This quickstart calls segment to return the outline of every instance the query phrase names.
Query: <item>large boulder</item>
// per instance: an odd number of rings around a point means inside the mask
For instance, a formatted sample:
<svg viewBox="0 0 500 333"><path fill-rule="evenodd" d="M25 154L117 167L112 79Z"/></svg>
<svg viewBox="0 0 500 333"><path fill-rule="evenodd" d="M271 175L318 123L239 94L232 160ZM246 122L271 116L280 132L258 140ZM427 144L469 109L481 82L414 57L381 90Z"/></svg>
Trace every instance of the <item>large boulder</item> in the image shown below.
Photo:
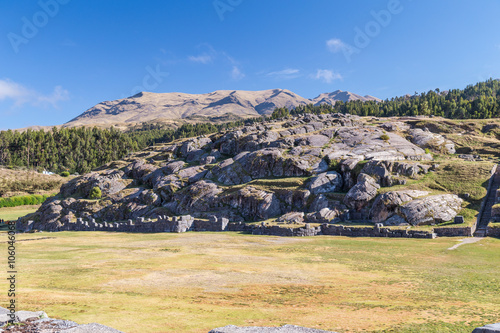
<svg viewBox="0 0 500 333"><path fill-rule="evenodd" d="M484 326L476 328L471 332L474 333L500 333L500 323L497 323L493 324L488 324Z"/></svg>
<svg viewBox="0 0 500 333"><path fill-rule="evenodd" d="M334 160L348 158L359 158L369 160L392 160L392 161L409 159L414 160L427 160L432 159L432 156L426 154L424 150L408 141L404 138L394 133L385 133L382 129L371 126L363 127L343 127L338 129L337 134L334 141L329 145L331 152L327 152L330 160ZM382 135L386 135L390 138L386 140L381 139Z"/></svg>
<svg viewBox="0 0 500 333"><path fill-rule="evenodd" d="M302 212L291 212L284 214L281 216L276 220L277 222L292 223L302 223L304 220L304 213Z"/></svg>
<svg viewBox="0 0 500 333"><path fill-rule="evenodd" d="M342 178L338 173L334 171L322 173L316 176L311 178L311 179L306 186L307 190L308 188L312 194L316 194L333 192L337 192L341 190L343 185Z"/></svg>
<svg viewBox="0 0 500 333"><path fill-rule="evenodd" d="M157 167L151 164L146 163L144 160L136 160L125 167L124 172L128 177L135 179L140 179L149 174L157 169Z"/></svg>
<svg viewBox="0 0 500 333"><path fill-rule="evenodd" d="M330 138L324 135L318 134L320 135L309 135L301 137L295 139L295 145L300 146L322 147L328 144L330 140Z"/></svg>
<svg viewBox="0 0 500 333"><path fill-rule="evenodd" d="M316 212L308 213L305 218L306 222L313 223L329 223L333 221L343 214L343 212L338 210L339 209L331 208L333 209L328 208L324 208Z"/></svg>
<svg viewBox="0 0 500 333"><path fill-rule="evenodd" d="M453 220L454 218L461 209L462 200L457 195L449 194L444 194L440 195L436 195L430 196L420 199L413 200L401 206L399 210L401 216L404 217L407 222L414 226L421 225L441 223L442 222Z"/></svg>
<svg viewBox="0 0 500 333"><path fill-rule="evenodd" d="M114 194L122 190L126 187L126 183L123 181L124 173L125 172L117 170L118 171L112 171L100 173L94 172L78 177L61 186L61 194L65 197L72 196L74 195L86 198L88 197L93 187L100 187L103 196Z"/></svg>
<svg viewBox="0 0 500 333"><path fill-rule="evenodd" d="M377 191L380 187L375 180L375 179L365 174L361 173L358 177L358 181L356 185L351 188L346 195L343 202L350 208L359 211L367 206L370 201L377 195Z"/></svg>
<svg viewBox="0 0 500 333"><path fill-rule="evenodd" d="M400 177L407 177L415 179L418 175L427 173L430 167L430 166L414 163L410 163L399 161L385 161L373 160L366 163L361 171L361 172L371 176L382 186L388 187L395 185L406 184L406 179Z"/></svg>
<svg viewBox="0 0 500 333"><path fill-rule="evenodd" d="M218 195L223 191L215 183L209 180L201 180L175 193L171 202L170 202L165 206L169 208L178 215L191 213L194 212L205 212L209 211L217 206L219 200Z"/></svg>
<svg viewBox="0 0 500 333"><path fill-rule="evenodd" d="M308 154L303 156L294 156L284 155L283 149L273 148L267 148L251 152L243 152L232 158L226 160L220 163L210 171L217 181L225 185L235 185L245 183L255 179L274 177L293 177L306 176L325 171L328 167L326 163L322 158Z"/></svg>
<svg viewBox="0 0 500 333"><path fill-rule="evenodd" d="M282 213L279 200L274 193L258 189L252 186L247 186L233 193L223 193L221 200L224 204L228 204L231 208L240 212L241 216L247 220L263 220L283 214Z"/></svg>
<svg viewBox="0 0 500 333"><path fill-rule="evenodd" d="M430 132L426 129L424 130L417 128L409 131L411 137L411 142L423 148L427 148L432 149L439 152L445 152L450 154L454 154L456 152L455 145L452 141L445 139L442 135Z"/></svg>
<svg viewBox="0 0 500 333"><path fill-rule="evenodd" d="M430 194L426 191L406 190L401 191L393 191L384 193L378 196L375 200L370 211L370 217L374 223L382 222L386 220L397 213L397 209L403 204L413 200L413 199L424 196Z"/></svg>
<svg viewBox="0 0 500 333"><path fill-rule="evenodd" d="M343 187L346 192L356 184L356 180L354 174L354 170L358 163L362 161L364 159L360 157L355 157L357 158L350 158L344 159L339 162L335 160L335 163L340 163L340 169L342 174L343 182ZM334 161L329 161L332 162Z"/></svg>

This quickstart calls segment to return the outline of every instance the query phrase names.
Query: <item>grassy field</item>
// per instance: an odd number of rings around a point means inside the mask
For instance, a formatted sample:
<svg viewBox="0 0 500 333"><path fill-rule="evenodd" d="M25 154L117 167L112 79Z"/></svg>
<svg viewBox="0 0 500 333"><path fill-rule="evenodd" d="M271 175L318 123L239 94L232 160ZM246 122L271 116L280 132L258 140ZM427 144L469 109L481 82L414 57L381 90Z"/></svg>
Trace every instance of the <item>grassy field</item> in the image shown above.
<svg viewBox="0 0 500 333"><path fill-rule="evenodd" d="M500 293L500 240L491 238L449 250L460 239L444 238L431 240L328 237L290 238L244 235L236 233L135 234L92 232L62 232L18 235L18 240L28 239L17 243L18 299L20 308L27 310L45 310L50 316L73 320L80 323L97 322L114 327L125 332L207 332L213 328L230 324L275 326L287 323L341 332L470 332L476 326L499 321ZM0 304L5 306L7 292L0 292ZM7 290L5 279L0 279L0 290ZM6 243L1 243L0 252L6 252ZM44 237L49 239L30 240Z"/></svg>
<svg viewBox="0 0 500 333"><path fill-rule="evenodd" d="M7 220L16 220L20 217L24 216L28 214L33 213L41 206L39 205L24 205L26 206L8 207L0 208L0 219Z"/></svg>

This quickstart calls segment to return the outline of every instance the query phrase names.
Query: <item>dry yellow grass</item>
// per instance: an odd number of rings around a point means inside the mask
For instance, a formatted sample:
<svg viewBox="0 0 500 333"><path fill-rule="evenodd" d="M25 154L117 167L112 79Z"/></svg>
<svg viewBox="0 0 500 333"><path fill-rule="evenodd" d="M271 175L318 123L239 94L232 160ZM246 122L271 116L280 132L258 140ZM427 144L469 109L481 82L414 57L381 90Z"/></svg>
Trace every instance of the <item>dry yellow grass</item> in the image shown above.
<svg viewBox="0 0 500 333"><path fill-rule="evenodd" d="M18 235L20 240L47 237L54 238L17 243L19 280L18 302L22 309L31 310L43 309L51 316L74 320L80 323L97 322L128 332L207 332L212 328L230 324L275 326L287 323L342 332L373 332L383 330L399 332L419 332L405 327L407 323L426 332L470 332L472 326L498 320L500 256L500 240L488 239L462 246L453 251L446 250L458 241L450 238L432 240L349 238L337 237L285 238L224 233L140 234L85 232ZM6 294L1 292L0 303L5 304ZM7 284L1 279L0 290L5 290ZM0 251L6 251L4 242Z"/></svg>
<svg viewBox="0 0 500 333"><path fill-rule="evenodd" d="M61 185L71 179L62 177L56 174L52 175L45 175L32 170L18 169L11 169L0 167L0 197L6 197L29 194L52 194L58 192Z"/></svg>

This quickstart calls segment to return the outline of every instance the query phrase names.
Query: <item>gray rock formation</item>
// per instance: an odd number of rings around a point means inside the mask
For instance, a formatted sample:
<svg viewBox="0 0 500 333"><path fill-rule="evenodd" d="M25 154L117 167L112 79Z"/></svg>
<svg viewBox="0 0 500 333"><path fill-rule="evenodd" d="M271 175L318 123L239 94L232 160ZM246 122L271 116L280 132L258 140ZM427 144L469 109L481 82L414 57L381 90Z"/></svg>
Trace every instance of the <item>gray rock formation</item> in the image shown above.
<svg viewBox="0 0 500 333"><path fill-rule="evenodd" d="M370 211L370 217L374 223L377 223L385 221L389 218L397 213L397 209L403 204L413 200L413 199L424 196L430 194L424 191L406 190L403 191L393 191L384 193L378 196L375 200ZM390 223L396 223L391 221L383 224L388 225Z"/></svg>
<svg viewBox="0 0 500 333"><path fill-rule="evenodd" d="M499 333L500 331L500 323L496 323L494 324L488 324L484 326L480 327L474 329L472 333Z"/></svg>
<svg viewBox="0 0 500 333"><path fill-rule="evenodd" d="M358 183L349 190L344 199L344 204L353 209L359 211L368 205L369 201L373 199L377 195L377 191L380 187L375 180L375 179L365 174L360 174L358 178Z"/></svg>
<svg viewBox="0 0 500 333"><path fill-rule="evenodd" d="M63 186L59 196L46 201L34 215L20 221L21 230L61 230L81 219L87 221L98 220L98 224L88 228L97 228L103 221L121 222L142 217L155 219L159 216L191 215L202 220L214 215L221 218L228 218L231 222L263 220L292 212L302 212L306 221L326 223L357 216L348 213L362 214L364 220L379 187L406 183L407 178L417 178L428 171L429 167L416 161L431 158L425 151L398 134L405 129L404 124L395 124L395 132L387 132L384 127L367 125L361 117L339 114L313 115L313 113L280 121L254 124L210 135L180 140L161 146L151 147L99 168L88 174L75 178ZM95 185L101 189L103 196L101 200L88 200L89 193ZM389 218L391 207L375 214ZM342 205L342 195L336 192L347 192ZM390 139L380 139L385 132ZM34 221L28 228L27 220ZM78 228L87 230L80 223Z"/></svg>
<svg viewBox="0 0 500 333"><path fill-rule="evenodd" d="M414 226L419 225L432 224L441 223L441 222L453 220L461 208L462 200L457 195L449 194L445 194L443 195L435 195L411 201L403 205L399 208L400 214L409 223Z"/></svg>
<svg viewBox="0 0 500 333"><path fill-rule="evenodd" d="M290 212L281 216L276 220L277 222L292 223L302 223L304 220L304 213L302 212Z"/></svg>
<svg viewBox="0 0 500 333"><path fill-rule="evenodd" d="M313 194L317 194L333 192L337 192L341 190L343 185L342 178L337 172L333 171L322 173L316 176L311 178L310 182L307 184L306 188Z"/></svg>
<svg viewBox="0 0 500 333"><path fill-rule="evenodd" d="M19 311L15 312L15 318L14 323L20 323L23 328L23 332L30 332L51 333L55 332L66 333L124 333L117 330L103 325L94 323L90 324L80 325L72 321L55 319L49 318L44 311L38 311L34 312L30 311ZM10 321L11 317L7 314L11 312L7 309L0 307L0 327ZM0 332L5 331L1 328L0 328Z"/></svg>
<svg viewBox="0 0 500 333"><path fill-rule="evenodd" d="M103 196L114 194L124 189L126 185L122 180L124 173L123 171L115 170L109 170L108 172L98 173L93 172L74 179L61 186L61 194L65 197L73 195L79 195L87 198L92 188L96 187L96 186L100 188ZM144 166L141 163L140 167Z"/></svg>
<svg viewBox="0 0 500 333"><path fill-rule="evenodd" d="M455 154L455 145L452 141L445 139L442 135L431 132L427 130L417 129L413 129L409 131L409 132L412 137L411 141L420 147L432 149L439 152L446 152L450 154Z"/></svg>
<svg viewBox="0 0 500 333"><path fill-rule="evenodd" d="M221 198L222 203L229 205L232 208L240 211L241 215L251 220L264 220L282 214L282 211L280 207L280 203L277 197L274 193L261 190L251 186L248 186L243 188L235 193L231 193Z"/></svg>

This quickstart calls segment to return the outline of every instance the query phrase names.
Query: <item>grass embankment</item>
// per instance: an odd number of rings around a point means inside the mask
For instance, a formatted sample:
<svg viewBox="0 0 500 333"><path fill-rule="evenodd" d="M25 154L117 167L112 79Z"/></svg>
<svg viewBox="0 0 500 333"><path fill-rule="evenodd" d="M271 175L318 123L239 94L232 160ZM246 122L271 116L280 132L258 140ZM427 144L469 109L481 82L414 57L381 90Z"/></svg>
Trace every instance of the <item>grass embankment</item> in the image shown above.
<svg viewBox="0 0 500 333"><path fill-rule="evenodd" d="M41 174L32 170L16 169L9 169L0 167L0 197L6 198L7 197L38 194L41 195L49 195L58 192L61 185L71 179L71 177L62 177L58 175L47 175Z"/></svg>
<svg viewBox="0 0 500 333"><path fill-rule="evenodd" d="M41 195L33 194L35 195L30 195L16 196L5 198L0 198L0 208L11 207L24 206L31 205L38 205L42 203L48 198L52 195L44 194L46 195Z"/></svg>
<svg viewBox="0 0 500 333"><path fill-rule="evenodd" d="M74 320L80 323L99 322L126 332L206 332L213 328L230 324L242 325L275 326L288 323L341 332L471 332L474 327L488 323L500 321L499 308L500 239L486 238L477 243L464 245L452 251L446 250L457 242L453 238L444 238L431 240L328 237L295 238L243 235L233 233L137 234L92 232L63 232L51 234L52 239L16 243L19 277L17 298L19 308L27 310L45 310L50 316ZM18 240L46 237L46 235L18 234ZM6 293L0 293L0 304L6 304ZM1 279L0 290L7 290L6 280ZM1 243L0 251L5 252L6 243Z"/></svg>

